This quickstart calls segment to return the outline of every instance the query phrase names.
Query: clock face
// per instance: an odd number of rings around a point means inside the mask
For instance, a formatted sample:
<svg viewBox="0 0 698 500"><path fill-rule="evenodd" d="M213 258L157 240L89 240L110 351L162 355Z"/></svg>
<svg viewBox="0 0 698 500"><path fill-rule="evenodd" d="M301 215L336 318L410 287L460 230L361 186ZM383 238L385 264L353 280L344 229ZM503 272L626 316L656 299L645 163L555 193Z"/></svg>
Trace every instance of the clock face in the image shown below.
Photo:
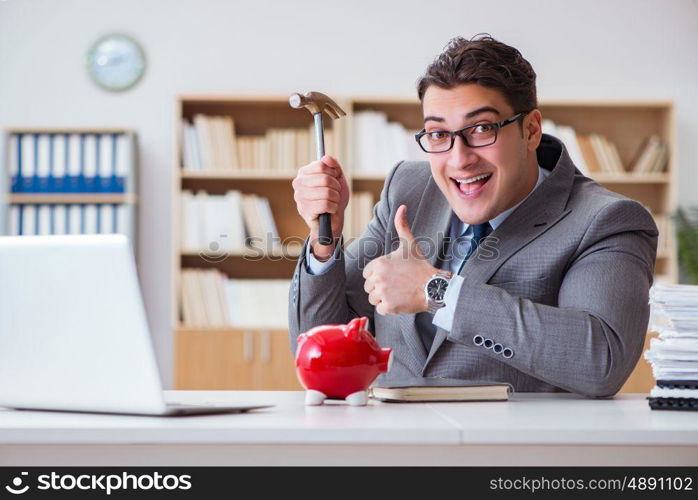
<svg viewBox="0 0 698 500"><path fill-rule="evenodd" d="M104 89L112 91L122 91L131 87L141 79L145 69L145 54L137 43L126 35L108 35L101 38L93 45L88 54L88 71L93 80Z"/></svg>

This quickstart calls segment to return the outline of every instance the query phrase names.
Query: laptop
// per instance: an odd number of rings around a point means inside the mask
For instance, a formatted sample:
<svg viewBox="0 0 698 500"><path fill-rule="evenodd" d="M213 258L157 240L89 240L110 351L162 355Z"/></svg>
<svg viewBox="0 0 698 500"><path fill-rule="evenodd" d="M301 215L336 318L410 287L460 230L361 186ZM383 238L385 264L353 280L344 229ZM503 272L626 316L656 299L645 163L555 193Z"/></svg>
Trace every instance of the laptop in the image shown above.
<svg viewBox="0 0 698 500"><path fill-rule="evenodd" d="M133 253L128 239L122 235L59 235L53 236L16 236L0 237L0 406L18 409L89 412L165 416L196 415L242 412L271 406L218 405L210 406L171 404L165 402L138 281Z"/></svg>

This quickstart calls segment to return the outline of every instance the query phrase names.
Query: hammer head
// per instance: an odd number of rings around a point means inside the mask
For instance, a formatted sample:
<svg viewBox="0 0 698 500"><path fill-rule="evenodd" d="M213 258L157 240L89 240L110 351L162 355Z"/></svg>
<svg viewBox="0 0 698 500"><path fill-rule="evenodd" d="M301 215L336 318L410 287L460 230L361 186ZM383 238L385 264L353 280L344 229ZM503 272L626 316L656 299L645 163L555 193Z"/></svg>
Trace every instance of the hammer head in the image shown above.
<svg viewBox="0 0 698 500"><path fill-rule="evenodd" d="M324 112L326 112L331 118L336 119L347 114L328 96L319 92L310 91L304 94L296 93L292 94L289 99L289 104L294 108L299 109L304 107L313 115Z"/></svg>

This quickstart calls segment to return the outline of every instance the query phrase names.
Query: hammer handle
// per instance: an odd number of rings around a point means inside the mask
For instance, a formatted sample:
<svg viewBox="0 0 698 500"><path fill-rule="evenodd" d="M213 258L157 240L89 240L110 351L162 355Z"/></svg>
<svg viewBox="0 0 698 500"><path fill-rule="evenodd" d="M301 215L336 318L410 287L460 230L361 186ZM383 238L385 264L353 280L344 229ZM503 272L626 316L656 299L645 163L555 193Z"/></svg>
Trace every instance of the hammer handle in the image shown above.
<svg viewBox="0 0 698 500"><path fill-rule="evenodd" d="M319 215L319 227L318 240L321 245L327 246L332 244L333 240L333 234L331 224L330 213L324 213ZM317 159L321 160L325 153L324 142L324 132L322 112L314 114L315 132Z"/></svg>

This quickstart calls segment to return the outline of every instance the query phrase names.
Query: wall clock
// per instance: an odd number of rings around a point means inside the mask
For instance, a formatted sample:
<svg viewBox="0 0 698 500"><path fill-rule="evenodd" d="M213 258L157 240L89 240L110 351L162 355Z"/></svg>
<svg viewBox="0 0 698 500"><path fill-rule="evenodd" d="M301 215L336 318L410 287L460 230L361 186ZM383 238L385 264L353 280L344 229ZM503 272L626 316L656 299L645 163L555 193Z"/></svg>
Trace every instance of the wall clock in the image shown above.
<svg viewBox="0 0 698 500"><path fill-rule="evenodd" d="M109 34L96 41L89 50L87 60L88 71L93 81L106 90L117 92L126 90L134 86L143 76L146 64L144 52L137 42L128 36L121 34Z"/></svg>

